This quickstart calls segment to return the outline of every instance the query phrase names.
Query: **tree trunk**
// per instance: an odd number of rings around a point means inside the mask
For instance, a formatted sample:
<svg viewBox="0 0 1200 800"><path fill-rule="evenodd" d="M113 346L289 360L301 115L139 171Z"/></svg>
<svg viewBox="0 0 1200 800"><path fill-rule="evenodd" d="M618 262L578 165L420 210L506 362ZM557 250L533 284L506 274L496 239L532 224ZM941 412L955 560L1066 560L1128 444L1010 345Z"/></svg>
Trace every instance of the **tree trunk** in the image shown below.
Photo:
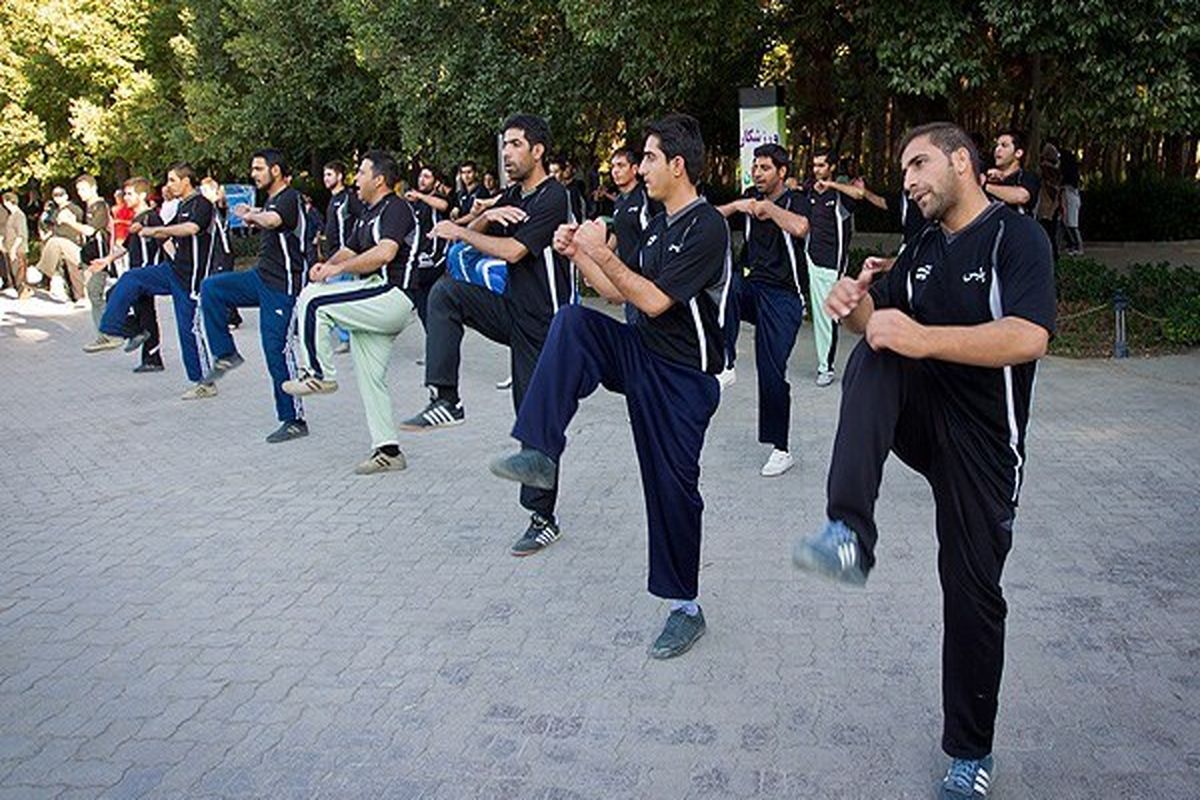
<svg viewBox="0 0 1200 800"><path fill-rule="evenodd" d="M1032 55L1030 85L1030 94L1028 100L1028 110L1029 126L1025 164L1027 168L1037 170L1040 159L1043 132L1042 127L1042 117L1040 100L1043 89L1043 59L1042 54L1036 53Z"/></svg>

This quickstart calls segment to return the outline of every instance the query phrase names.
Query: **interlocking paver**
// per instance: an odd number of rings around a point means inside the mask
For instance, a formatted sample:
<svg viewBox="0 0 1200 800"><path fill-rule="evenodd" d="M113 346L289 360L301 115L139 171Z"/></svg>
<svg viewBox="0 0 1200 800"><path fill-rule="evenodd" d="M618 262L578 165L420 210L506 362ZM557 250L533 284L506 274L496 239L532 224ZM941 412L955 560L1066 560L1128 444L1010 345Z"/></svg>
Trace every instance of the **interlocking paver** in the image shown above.
<svg viewBox="0 0 1200 800"><path fill-rule="evenodd" d="M728 392L709 432L701 487L707 504L701 588L710 634L685 658L662 664L645 656L665 609L645 592L645 525L640 486L622 399L600 392L581 406L562 468L562 541L536 558L512 559L505 550L525 524L511 487L489 477L486 460L510 448L511 399L491 386L508 371L504 351L472 335L465 342L463 373L466 426L404 440L408 471L364 478L349 474L369 444L352 380L343 392L309 401L310 438L272 448L261 441L274 422L252 311L238 336L248 361L210 402L186 403L173 330L165 330L167 372L134 377L122 355L84 356L88 314L0 300L0 458L8 477L0 527L0 797L321 797L598 799L641 798L927 797L944 763L939 751L940 610L930 496L919 477L889 463L879 505L880 563L864 592L841 591L795 574L787 559L790 541L818 523L839 393L811 385L811 332L804 328L792 362L795 469L779 479L761 480L751 336L743 336L738 383ZM1029 444L1028 476L1005 582L1011 612L998 732L998 798L1200 796L1200 550L1200 353L1152 360L1044 362L1040 372ZM421 405L421 330L411 329L395 345L390 377L398 416Z"/></svg>

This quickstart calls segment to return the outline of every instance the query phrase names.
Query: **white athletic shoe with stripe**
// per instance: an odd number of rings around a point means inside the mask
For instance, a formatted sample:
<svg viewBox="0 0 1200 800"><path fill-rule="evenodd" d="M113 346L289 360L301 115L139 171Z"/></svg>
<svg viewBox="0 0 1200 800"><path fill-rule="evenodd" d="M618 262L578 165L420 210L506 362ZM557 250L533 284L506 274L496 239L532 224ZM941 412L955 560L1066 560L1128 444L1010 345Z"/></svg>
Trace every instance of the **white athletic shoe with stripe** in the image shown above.
<svg viewBox="0 0 1200 800"><path fill-rule="evenodd" d="M989 755L981 759L953 759L940 785L939 800L981 800L986 797L994 779L994 758Z"/></svg>

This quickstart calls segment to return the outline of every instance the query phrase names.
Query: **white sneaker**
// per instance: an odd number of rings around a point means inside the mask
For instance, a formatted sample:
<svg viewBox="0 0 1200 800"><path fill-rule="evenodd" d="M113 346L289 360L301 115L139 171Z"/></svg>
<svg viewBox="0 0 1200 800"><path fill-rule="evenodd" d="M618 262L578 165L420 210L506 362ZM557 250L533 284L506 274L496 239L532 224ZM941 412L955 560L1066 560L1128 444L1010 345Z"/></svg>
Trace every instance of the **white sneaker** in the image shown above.
<svg viewBox="0 0 1200 800"><path fill-rule="evenodd" d="M793 456L787 451L774 449L759 473L764 477L773 477L781 475L793 467L795 463Z"/></svg>
<svg viewBox="0 0 1200 800"><path fill-rule="evenodd" d="M818 371L815 382L818 387L826 387L830 385L834 382L835 374L832 370L828 371Z"/></svg>
<svg viewBox="0 0 1200 800"><path fill-rule="evenodd" d="M723 390L728 388L736 383L736 372L734 367L730 367L723 370L716 376L720 385L720 388Z"/></svg>
<svg viewBox="0 0 1200 800"><path fill-rule="evenodd" d="M51 277L49 293L52 299L58 302L66 302L68 299L65 286L65 280L60 276L56 275Z"/></svg>
<svg viewBox="0 0 1200 800"><path fill-rule="evenodd" d="M496 384L496 389L502 391L510 389L512 386L512 378L511 374L503 380Z"/></svg>

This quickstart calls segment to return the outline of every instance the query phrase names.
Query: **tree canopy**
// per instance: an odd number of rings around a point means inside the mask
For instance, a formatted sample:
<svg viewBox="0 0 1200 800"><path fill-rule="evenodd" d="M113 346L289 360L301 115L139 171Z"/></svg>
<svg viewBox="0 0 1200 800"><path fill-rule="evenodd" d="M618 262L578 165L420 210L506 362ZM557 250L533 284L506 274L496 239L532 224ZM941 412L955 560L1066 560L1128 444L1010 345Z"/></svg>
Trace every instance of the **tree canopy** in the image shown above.
<svg viewBox="0 0 1200 800"><path fill-rule="evenodd" d="M17 186L89 170L118 178L133 172L158 174L170 162L184 158L219 176L242 175L249 152L267 143L284 149L298 166L313 172L329 157L348 158L370 146L390 147L403 158L448 167L469 156L491 164L497 126L518 109L548 116L558 145L586 162L637 131L642 121L673 109L699 116L716 159L736 153L738 86L783 85L793 146L826 142L862 161L869 174L887 176L894 168L893 145L907 125L947 117L990 138L1000 126L1027 131L1033 149L1047 136L1083 151L1085 171L1113 179L1144 171L1194 177L1200 114L1200 3L1196 0L1057 0L997 4L968 0L931 0L919 6L872 0L695 0L671 8L644 0L296 0L285 7L262 0L4 0L0 16L0 186Z"/></svg>

